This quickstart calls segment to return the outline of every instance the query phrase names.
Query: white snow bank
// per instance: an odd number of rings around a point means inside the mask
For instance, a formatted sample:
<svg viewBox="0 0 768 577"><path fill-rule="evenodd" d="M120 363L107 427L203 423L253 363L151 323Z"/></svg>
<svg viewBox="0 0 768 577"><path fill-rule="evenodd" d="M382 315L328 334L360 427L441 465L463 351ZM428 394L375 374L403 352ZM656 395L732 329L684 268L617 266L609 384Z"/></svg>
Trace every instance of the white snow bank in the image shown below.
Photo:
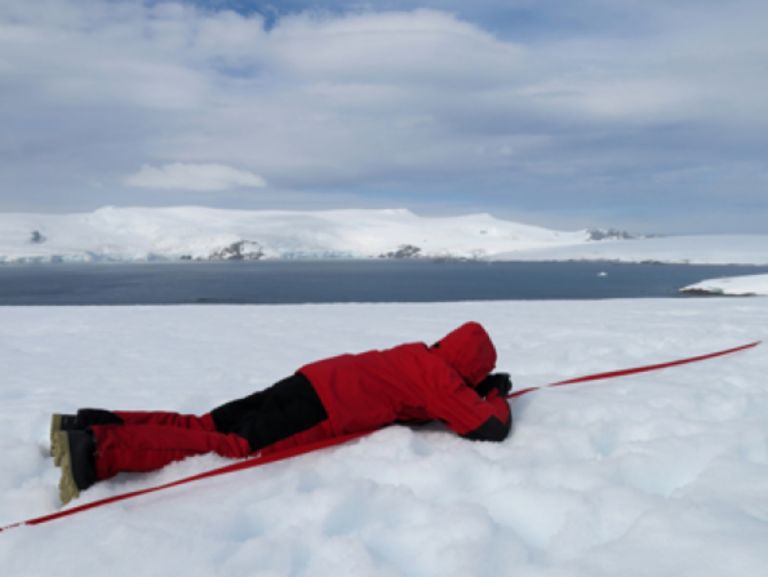
<svg viewBox="0 0 768 577"><path fill-rule="evenodd" d="M33 577L170 575L209 576L255 575L454 576L514 575L566 577L763 575L768 564L768 385L768 345L749 352L652 373L534 393L513 401L515 433L503 444L469 442L437 427L413 430L395 426L348 445L91 511L66 520L0 533L0 565L3 575ZM642 300L365 305L0 308L0 431L0 525L56 510L58 472L46 454L49 412L73 410L84 405L118 408L161 408L196 412L267 386L310 359L415 340L433 341L464 320L484 322L499 348L499 369L511 372L518 388L599 371L663 361L768 338L768 300ZM227 463L223 458L195 457L149 475L123 476L88 490L72 505L174 479Z"/></svg>
<svg viewBox="0 0 768 577"><path fill-rule="evenodd" d="M546 247L507 253L493 256L495 260L528 260L533 261L552 260L556 261L569 260L605 260L623 262L653 262L691 264L748 264L761 265L768 264L768 235L702 235L700 236L673 236L600 241L557 247Z"/></svg>
<svg viewBox="0 0 768 577"><path fill-rule="evenodd" d="M700 292L720 295L743 296L755 296L759 295L768 296L768 275L763 274L759 275L747 275L735 277L730 277L710 279L684 287L680 292Z"/></svg>

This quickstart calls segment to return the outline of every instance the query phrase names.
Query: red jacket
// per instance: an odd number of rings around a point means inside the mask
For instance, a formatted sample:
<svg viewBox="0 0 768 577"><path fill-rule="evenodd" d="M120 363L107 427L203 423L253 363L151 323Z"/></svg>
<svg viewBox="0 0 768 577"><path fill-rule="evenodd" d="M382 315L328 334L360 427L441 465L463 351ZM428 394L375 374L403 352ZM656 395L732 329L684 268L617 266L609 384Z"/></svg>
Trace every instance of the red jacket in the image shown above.
<svg viewBox="0 0 768 577"><path fill-rule="evenodd" d="M307 377L316 390L328 414L331 427L337 435L379 428L395 422L421 421L435 419L443 421L456 433L477 439L502 440L508 433L511 419L508 403L493 390L486 399L481 398L473 388L485 378L495 366L496 352L491 339L479 323L469 322L454 330L433 346L428 347L423 343L404 344L387 350L341 355L305 365L297 371Z"/></svg>

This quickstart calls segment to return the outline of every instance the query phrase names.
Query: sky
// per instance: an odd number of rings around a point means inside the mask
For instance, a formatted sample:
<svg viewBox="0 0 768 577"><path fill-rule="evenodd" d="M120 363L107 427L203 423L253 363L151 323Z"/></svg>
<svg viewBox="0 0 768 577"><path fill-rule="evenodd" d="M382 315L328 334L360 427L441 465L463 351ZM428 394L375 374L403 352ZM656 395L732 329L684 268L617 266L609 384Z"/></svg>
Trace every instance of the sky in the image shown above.
<svg viewBox="0 0 768 577"><path fill-rule="evenodd" d="M600 0L374 1L370 2L222 0L175 1L103 0L1 0L0 5L0 212L83 212L103 206L157 206L190 205L250 209L408 208L423 216L488 212L500 217L555 228L615 227L640 233L768 233L768 35L768 4L762 0Z"/></svg>

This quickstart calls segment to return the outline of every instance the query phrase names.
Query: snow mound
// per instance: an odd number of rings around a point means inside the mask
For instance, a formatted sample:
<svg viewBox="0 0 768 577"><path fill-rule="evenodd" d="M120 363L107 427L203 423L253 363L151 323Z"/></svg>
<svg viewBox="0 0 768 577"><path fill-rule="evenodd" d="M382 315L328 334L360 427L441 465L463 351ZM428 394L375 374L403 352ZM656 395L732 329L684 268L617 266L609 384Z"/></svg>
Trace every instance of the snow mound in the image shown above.
<svg viewBox="0 0 768 577"><path fill-rule="evenodd" d="M756 295L768 296L768 275L764 274L758 275L747 275L735 277L729 277L705 280L685 287L679 290L685 293L711 294L737 296L758 296Z"/></svg>

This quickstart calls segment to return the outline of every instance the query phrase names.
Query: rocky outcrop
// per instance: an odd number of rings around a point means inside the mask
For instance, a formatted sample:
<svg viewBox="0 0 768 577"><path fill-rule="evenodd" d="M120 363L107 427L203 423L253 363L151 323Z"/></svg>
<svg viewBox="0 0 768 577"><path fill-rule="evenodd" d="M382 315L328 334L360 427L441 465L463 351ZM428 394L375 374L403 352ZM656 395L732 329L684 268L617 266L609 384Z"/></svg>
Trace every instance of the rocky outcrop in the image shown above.
<svg viewBox="0 0 768 577"><path fill-rule="evenodd" d="M637 238L637 236L633 235L629 232L612 228L607 229L592 229L588 230L588 240L592 241L613 240L627 240Z"/></svg>
<svg viewBox="0 0 768 577"><path fill-rule="evenodd" d="M400 246L396 250L381 254L378 258L401 259L408 259L419 258L421 256L421 248L417 246L409 244L398 245Z"/></svg>
<svg viewBox="0 0 768 577"><path fill-rule="evenodd" d="M231 261L254 260L258 260L264 257L264 251L260 244L254 241L240 240L210 254L207 260L226 260Z"/></svg>

